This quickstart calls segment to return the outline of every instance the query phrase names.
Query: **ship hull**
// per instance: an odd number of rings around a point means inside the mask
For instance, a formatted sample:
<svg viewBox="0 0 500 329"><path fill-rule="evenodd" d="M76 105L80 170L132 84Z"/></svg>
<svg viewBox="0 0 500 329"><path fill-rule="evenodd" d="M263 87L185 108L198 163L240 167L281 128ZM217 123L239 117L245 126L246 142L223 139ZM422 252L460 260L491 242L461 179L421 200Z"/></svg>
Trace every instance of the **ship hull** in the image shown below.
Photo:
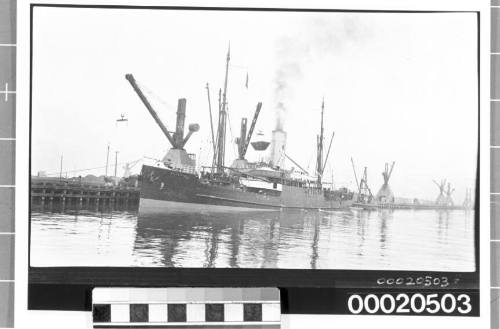
<svg viewBox="0 0 500 329"><path fill-rule="evenodd" d="M238 206L221 205L186 202L178 202L163 200L158 200L143 198L140 199L139 213L142 215L159 215L171 213L208 213L221 212L226 213L255 212L270 211L274 210L279 211L279 208L258 208Z"/></svg>
<svg viewBox="0 0 500 329"><path fill-rule="evenodd" d="M159 214L171 212L207 212L278 211L282 209L320 209L327 210L348 209L352 204L352 196L342 195L334 196L325 194L323 190L283 185L281 191L266 191L250 192L240 185L237 177L228 182L217 182L200 179L197 175L151 166L143 166L139 210L140 214Z"/></svg>

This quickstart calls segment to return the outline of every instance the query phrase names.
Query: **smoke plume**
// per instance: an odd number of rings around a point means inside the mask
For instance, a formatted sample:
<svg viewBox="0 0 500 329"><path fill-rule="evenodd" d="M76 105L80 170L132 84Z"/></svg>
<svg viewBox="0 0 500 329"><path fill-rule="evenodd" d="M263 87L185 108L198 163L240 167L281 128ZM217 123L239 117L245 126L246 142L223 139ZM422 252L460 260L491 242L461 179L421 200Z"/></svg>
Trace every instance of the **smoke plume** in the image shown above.
<svg viewBox="0 0 500 329"><path fill-rule="evenodd" d="M320 60L328 56L334 55L351 43L364 40L368 34L368 29L356 17L342 15L331 19L309 17L303 20L302 24L298 24L300 31L292 36L289 35L279 38L276 43L275 53L278 63L274 76L274 92L275 126L275 130L284 130L285 121L288 110L288 104L292 101L295 91L295 87L304 76L304 72L307 71L306 66L314 60ZM335 60L334 56L331 60Z"/></svg>
<svg viewBox="0 0 500 329"><path fill-rule="evenodd" d="M275 73L275 79L274 81L275 85L274 92L275 102L276 130L283 130L284 126L284 122L287 112L285 101L291 97L293 93L293 87L292 89L293 82L298 80L302 77L301 64L297 61L290 61L288 62L282 63Z"/></svg>

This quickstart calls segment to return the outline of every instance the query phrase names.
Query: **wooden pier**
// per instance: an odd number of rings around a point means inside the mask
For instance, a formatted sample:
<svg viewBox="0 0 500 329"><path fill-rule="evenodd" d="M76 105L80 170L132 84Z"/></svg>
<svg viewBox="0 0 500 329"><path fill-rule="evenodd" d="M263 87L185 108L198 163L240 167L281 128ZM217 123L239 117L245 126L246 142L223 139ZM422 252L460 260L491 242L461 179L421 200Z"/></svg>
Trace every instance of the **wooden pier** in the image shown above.
<svg viewBox="0 0 500 329"><path fill-rule="evenodd" d="M352 208L356 208L366 210L389 209L393 209L393 210L397 209L418 210L441 210L445 211L454 210L466 210L469 208L462 206L456 206L458 205L453 206L429 204L423 204L401 203L359 203L353 203Z"/></svg>
<svg viewBox="0 0 500 329"><path fill-rule="evenodd" d="M45 204L57 203L63 206L94 207L107 206L114 207L123 206L125 207L138 205L139 201L139 187L120 185L116 186L97 183L87 183L77 179L57 179L53 178L31 177L31 204L44 206Z"/></svg>

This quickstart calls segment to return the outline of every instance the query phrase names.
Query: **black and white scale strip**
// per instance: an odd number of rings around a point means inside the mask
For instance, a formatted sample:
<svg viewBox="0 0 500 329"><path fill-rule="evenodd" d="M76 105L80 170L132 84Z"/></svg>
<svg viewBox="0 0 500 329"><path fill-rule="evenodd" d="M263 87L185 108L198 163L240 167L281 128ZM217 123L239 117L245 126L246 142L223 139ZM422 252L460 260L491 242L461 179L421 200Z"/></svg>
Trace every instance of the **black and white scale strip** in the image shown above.
<svg viewBox="0 0 500 329"><path fill-rule="evenodd" d="M93 320L94 328L217 328L280 328L280 320L281 314L280 307L279 290L275 288L96 288L93 292Z"/></svg>
<svg viewBox="0 0 500 329"><path fill-rule="evenodd" d="M14 241L15 237L14 228L14 201L15 183L14 179L15 153L15 118L16 82L16 0L0 0L0 327L12 328L14 324Z"/></svg>

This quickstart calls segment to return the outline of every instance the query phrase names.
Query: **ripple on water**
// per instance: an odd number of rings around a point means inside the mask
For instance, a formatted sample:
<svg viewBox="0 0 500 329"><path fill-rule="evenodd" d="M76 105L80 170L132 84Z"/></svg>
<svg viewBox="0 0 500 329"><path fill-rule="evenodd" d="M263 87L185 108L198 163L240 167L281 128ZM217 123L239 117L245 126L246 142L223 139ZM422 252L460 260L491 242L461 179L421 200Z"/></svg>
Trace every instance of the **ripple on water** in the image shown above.
<svg viewBox="0 0 500 329"><path fill-rule="evenodd" d="M135 212L121 212L100 213L89 211L58 213L33 212L31 224L31 266L145 266L290 268L357 269L451 271L474 271L474 212L453 211L442 213L435 211L396 210L398 211L285 212L241 214L199 214L195 215L175 214L158 217L138 218Z"/></svg>

